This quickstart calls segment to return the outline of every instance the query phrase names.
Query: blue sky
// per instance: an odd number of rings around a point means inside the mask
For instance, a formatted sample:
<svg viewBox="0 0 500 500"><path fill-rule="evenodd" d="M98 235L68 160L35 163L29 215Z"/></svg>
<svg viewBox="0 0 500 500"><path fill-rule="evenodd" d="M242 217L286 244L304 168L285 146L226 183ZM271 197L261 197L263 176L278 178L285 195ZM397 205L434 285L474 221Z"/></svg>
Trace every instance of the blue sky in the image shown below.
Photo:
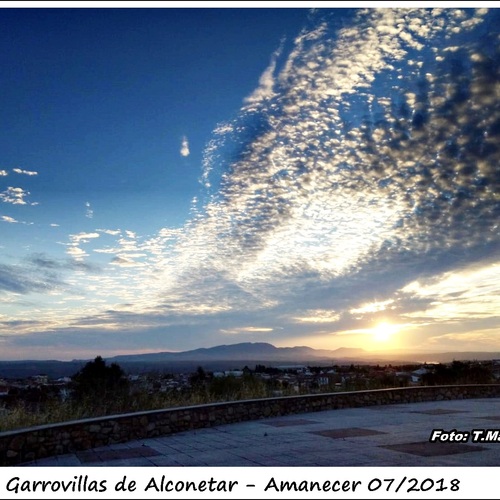
<svg viewBox="0 0 500 500"><path fill-rule="evenodd" d="M4 8L0 10L1 67L0 176L0 359L67 359L138 352L187 349L247 341L267 341L279 346L306 345L319 348L362 347L371 350L500 350L499 159L499 22L497 9L315 9L167 8L139 9Z"/></svg>

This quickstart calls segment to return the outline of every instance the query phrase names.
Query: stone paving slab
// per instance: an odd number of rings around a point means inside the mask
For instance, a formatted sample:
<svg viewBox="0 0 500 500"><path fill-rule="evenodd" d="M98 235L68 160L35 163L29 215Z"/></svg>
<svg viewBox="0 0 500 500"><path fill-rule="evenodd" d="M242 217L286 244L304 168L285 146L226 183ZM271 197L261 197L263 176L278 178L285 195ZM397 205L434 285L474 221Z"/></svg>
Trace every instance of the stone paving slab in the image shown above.
<svg viewBox="0 0 500 500"><path fill-rule="evenodd" d="M413 442L382 446L382 448L388 449L425 457L432 456L454 455L473 452L484 451L486 448L479 446L469 445L465 445L461 443L449 443L435 442L431 443L428 441L421 441L419 442Z"/></svg>
<svg viewBox="0 0 500 500"><path fill-rule="evenodd" d="M161 452L155 449L149 447L144 444L142 446L129 448L120 450L112 449L104 449L100 451L93 450L83 451L76 453L77 458L83 463L106 461L111 461L121 459L130 459L135 458L156 456L161 454Z"/></svg>
<svg viewBox="0 0 500 500"><path fill-rule="evenodd" d="M263 422L267 425L273 426L276 427L285 427L301 425L307 425L319 423L318 421L304 419L292 420L288 420L284 419L282 420L275 421L269 422Z"/></svg>
<svg viewBox="0 0 500 500"><path fill-rule="evenodd" d="M413 411L410 413L418 413L428 415L444 415L460 413L465 413L465 411L463 410L454 410L448 409L439 408L435 409L426 410L418 411Z"/></svg>
<svg viewBox="0 0 500 500"><path fill-rule="evenodd" d="M347 438L351 437L370 436L380 434L386 434L377 430L353 427L351 428L338 429L330 430L316 431L311 433L335 439Z"/></svg>
<svg viewBox="0 0 500 500"><path fill-rule="evenodd" d="M304 467L321 466L331 467L344 466L459 466L500 466L500 443L428 443L433 428L464 431L480 428L496 429L500 427L500 398L491 398L402 404L333 410L250 421L179 433L174 435L133 441L27 463L23 466L96 466L197 467L218 466L229 467L276 466L281 467L300 466Z"/></svg>

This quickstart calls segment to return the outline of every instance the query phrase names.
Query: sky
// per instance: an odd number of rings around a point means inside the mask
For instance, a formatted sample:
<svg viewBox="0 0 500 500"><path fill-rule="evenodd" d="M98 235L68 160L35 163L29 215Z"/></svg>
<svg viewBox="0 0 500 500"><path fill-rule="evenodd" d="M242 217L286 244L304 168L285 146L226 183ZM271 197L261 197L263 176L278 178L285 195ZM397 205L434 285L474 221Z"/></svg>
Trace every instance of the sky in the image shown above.
<svg viewBox="0 0 500 500"><path fill-rule="evenodd" d="M303 345L323 349L351 347L375 351L500 351L500 10L488 8L14 8L0 10L0 359L89 359L96 356L184 350L243 342L268 342L280 347Z"/></svg>

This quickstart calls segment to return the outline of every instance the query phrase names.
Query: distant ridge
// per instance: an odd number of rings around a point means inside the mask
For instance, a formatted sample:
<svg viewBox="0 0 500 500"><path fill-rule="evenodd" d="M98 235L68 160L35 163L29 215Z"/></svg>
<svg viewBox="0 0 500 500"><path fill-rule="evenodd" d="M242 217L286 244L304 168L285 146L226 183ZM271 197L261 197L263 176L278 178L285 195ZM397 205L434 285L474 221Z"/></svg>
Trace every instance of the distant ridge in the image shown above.
<svg viewBox="0 0 500 500"><path fill-rule="evenodd" d="M269 343L259 342L255 343L247 342L237 344L223 345L207 348L199 348L194 350L178 352L164 352L134 355L122 355L109 358L109 360L117 363L126 362L131 362L185 361L223 360L232 361L245 360L264 361L268 360L293 362L301 361L336 358L350 356L361 356L366 354L365 349L355 348L341 348L334 350L318 350L306 346L286 347L276 347Z"/></svg>
<svg viewBox="0 0 500 500"><path fill-rule="evenodd" d="M188 373L194 371L199 366L211 371L243 368L246 364L252 370L257 363L272 366L299 364L306 365L359 364L393 364L450 362L454 360L483 360L500 359L500 352L447 352L443 353L427 352L396 351L384 353L373 353L360 348L350 348L342 347L334 350L316 349L307 346L277 347L269 343L259 342L246 342L178 352L164 352L130 355L122 355L105 358L108 363L116 362L128 373L142 373L156 371L176 373L183 372ZM39 374L45 374L52 378L74 375L89 359L76 359L71 361L41 360L0 361L0 378L25 378ZM101 355L97 350L95 356Z"/></svg>
<svg viewBox="0 0 500 500"><path fill-rule="evenodd" d="M163 352L133 355L124 355L108 358L110 362L125 363L149 363L196 362L200 363L207 362L223 361L227 363L239 361L248 361L274 363L281 362L295 363L324 362L339 364L344 362L355 363L423 363L450 362L454 360L481 360L500 359L500 352L477 352L473 351L461 352L416 352L408 351L370 352L360 348L351 348L343 347L332 350L311 348L306 346L284 347L277 347L269 343L259 342L246 342L178 352Z"/></svg>

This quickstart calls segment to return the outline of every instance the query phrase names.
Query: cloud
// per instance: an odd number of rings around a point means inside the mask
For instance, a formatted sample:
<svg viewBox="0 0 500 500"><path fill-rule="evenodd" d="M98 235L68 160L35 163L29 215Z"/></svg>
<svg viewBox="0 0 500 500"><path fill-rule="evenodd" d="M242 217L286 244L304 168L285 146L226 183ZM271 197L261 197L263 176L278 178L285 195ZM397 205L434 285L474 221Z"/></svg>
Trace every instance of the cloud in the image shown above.
<svg viewBox="0 0 500 500"><path fill-rule="evenodd" d="M6 190L0 193L0 198L3 202L12 204L17 205L35 205L38 203L34 202L30 203L25 200L26 197L30 195L30 193L22 188L18 187L8 187Z"/></svg>
<svg viewBox="0 0 500 500"><path fill-rule="evenodd" d="M0 291L26 295L30 293L42 293L51 291L59 288L63 285L58 276L49 270L37 273L33 273L31 268L18 265L12 265L0 264Z"/></svg>
<svg viewBox="0 0 500 500"><path fill-rule="evenodd" d="M121 231L121 230L102 229L98 229L95 231L100 232L108 235L117 236L115 235L120 235Z"/></svg>
<svg viewBox="0 0 500 500"><path fill-rule="evenodd" d="M39 252L28 255L23 262L36 272L42 271L42 272L50 270L53 271L72 271L70 270L84 271L92 273L99 273L101 269L97 265L80 262L77 262L72 259L55 259L43 253Z"/></svg>
<svg viewBox="0 0 500 500"><path fill-rule="evenodd" d="M268 334L274 331L274 328L265 327L251 326L247 326L245 327L241 327L234 329L220 329L220 333L234 335L239 335L243 333L247 333L254 334L252 333L263 334Z"/></svg>
<svg viewBox="0 0 500 500"><path fill-rule="evenodd" d="M260 103L273 97L274 95L274 87L275 83L274 79L274 75L276 68L277 61L283 49L283 42L280 47L272 54L270 62L268 66L259 79L259 86L254 90L252 94L244 99L244 103L247 105L245 109L249 111L253 109L252 105ZM219 127L215 133L220 133L225 130Z"/></svg>
<svg viewBox="0 0 500 500"><path fill-rule="evenodd" d="M89 255L84 251L84 250L77 246L69 246L66 251L66 253L72 257L77 260L80 260Z"/></svg>
<svg viewBox="0 0 500 500"><path fill-rule="evenodd" d="M111 264L114 265L125 267L139 267L144 266L144 264L139 262L137 262L131 259L130 256L120 256L118 255L112 259Z"/></svg>
<svg viewBox="0 0 500 500"><path fill-rule="evenodd" d="M1 220L5 222L12 223L19 223L19 221L9 216L1 216Z"/></svg>
<svg viewBox="0 0 500 500"><path fill-rule="evenodd" d="M356 308L352 308L350 311L351 314L355 315L359 314L374 313L387 310L386 309L390 306L394 304L394 299L390 299L383 301L375 301L368 303L363 304Z"/></svg>
<svg viewBox="0 0 500 500"><path fill-rule="evenodd" d="M318 310L309 310L305 311L305 315L301 316L297 316L292 318L295 322L302 323L336 323L340 319L340 315L334 311L324 310L316 309Z"/></svg>
<svg viewBox="0 0 500 500"><path fill-rule="evenodd" d="M481 329L473 332L460 332L448 333L440 335L431 336L429 339L429 343L432 348L447 348L451 345L455 346L455 350L481 351L485 350L500 349L500 339L498 335L498 328Z"/></svg>
<svg viewBox="0 0 500 500"><path fill-rule="evenodd" d="M7 174L9 173L5 170L0 170L0 177L5 176L9 175Z"/></svg>
<svg viewBox="0 0 500 500"><path fill-rule="evenodd" d="M413 295L417 298L424 298L429 301L425 310L417 311L406 314L406 317L435 322L458 323L467 320L491 318L496 318L500 324L500 260L481 267L473 266L442 274L431 279L411 282L401 290L405 294Z"/></svg>
<svg viewBox="0 0 500 500"><path fill-rule="evenodd" d="M279 73L276 65L264 75L265 102L257 99L245 104L239 117L227 127L218 127L216 136L207 148L203 179L206 187L219 187L195 216L170 240L158 236L145 242L120 238L116 247L102 250L120 256L113 262L127 268L136 260L130 254L143 251L143 280L149 279L150 290L141 297L158 297L151 302L158 314L203 316L207 322L212 315L270 311L305 329L320 324L343 328L386 314L395 315L427 303L425 297L398 292L419 273L429 273L472 256L476 245L498 242L495 189L485 188L495 182L496 147L481 135L485 127L493 127L499 109L484 106L492 80L487 68L469 66L458 80L453 77L455 52L441 50L442 61L435 61L434 40L448 36L461 23L447 17L436 21L429 10L359 10L351 27L342 28L333 36L329 36L327 23L300 35ZM462 86L474 89L469 105L459 99ZM462 58L479 52L480 46L471 42ZM426 47L420 47L423 30L416 26L426 26ZM478 153L481 176L474 175ZM393 35L405 31L405 40ZM297 312L296 300L301 300L301 312Z"/></svg>
<svg viewBox="0 0 500 500"><path fill-rule="evenodd" d="M82 244L86 244L95 239L100 237L100 234L96 232L82 232L80 233L69 235L70 243L66 244L67 248L66 253L75 259L79 261L83 260L83 258L88 256L88 253L79 246Z"/></svg>
<svg viewBox="0 0 500 500"><path fill-rule="evenodd" d="M85 217L91 219L93 218L94 213L89 202L87 202L85 203L86 209Z"/></svg>
<svg viewBox="0 0 500 500"><path fill-rule="evenodd" d="M181 156L185 157L189 156L190 152L189 147L188 140L186 136L185 135L182 139L180 152Z"/></svg>
<svg viewBox="0 0 500 500"><path fill-rule="evenodd" d="M70 239L73 244L88 243L90 240L95 239L100 237L99 233L95 232L81 232L81 233L70 235Z"/></svg>
<svg viewBox="0 0 500 500"><path fill-rule="evenodd" d="M0 219L1 221L9 223L16 223L26 225L34 225L34 223L32 222L20 221L12 217L8 216L1 216Z"/></svg>
<svg viewBox="0 0 500 500"><path fill-rule="evenodd" d="M273 77L273 89L279 81L279 91L266 93L266 103L260 106L257 98L225 132L224 141L213 139L203 177L206 186L220 185L198 218L187 225L178 247L181 256L174 262L196 279L218 274L255 299L255 304L284 304L290 297L332 283L355 283L361 271L382 270L391 255L393 266L401 265L409 273L407 262L415 258L420 269L445 255L453 262L453 247L459 256L478 241L485 243L496 241L497 200L493 190L484 187L496 182L493 170L498 149L481 135L498 117L498 106L491 114L488 90L495 84L485 69L469 67L457 81L450 71L457 71L452 54L441 50L442 61L435 60L433 40L454 35L453 29L460 29L460 22L446 16L436 21L431 10L360 10L352 24L366 29L343 28L333 37L328 37L326 25L300 35L282 71ZM240 150L237 156L232 154L230 168L217 172L212 167L215 158L224 157L224 148ZM462 87L470 87L475 97L466 105L475 110L470 115L460 97ZM482 46L472 43L464 49L464 58L476 53ZM475 177L476 152L485 160L479 162L483 173ZM352 306L355 314L370 313L358 304ZM271 88L272 69L266 73L267 90ZM390 305L377 300L379 312ZM448 98L438 100L446 87ZM386 282L388 274L381 274L379 282ZM404 31L404 40L393 35ZM423 31L428 41L422 46ZM215 184L210 177L221 177Z"/></svg>
<svg viewBox="0 0 500 500"><path fill-rule="evenodd" d="M30 176L34 176L38 175L38 172L34 171L23 170L18 168L14 168L12 171L18 174L20 174Z"/></svg>

